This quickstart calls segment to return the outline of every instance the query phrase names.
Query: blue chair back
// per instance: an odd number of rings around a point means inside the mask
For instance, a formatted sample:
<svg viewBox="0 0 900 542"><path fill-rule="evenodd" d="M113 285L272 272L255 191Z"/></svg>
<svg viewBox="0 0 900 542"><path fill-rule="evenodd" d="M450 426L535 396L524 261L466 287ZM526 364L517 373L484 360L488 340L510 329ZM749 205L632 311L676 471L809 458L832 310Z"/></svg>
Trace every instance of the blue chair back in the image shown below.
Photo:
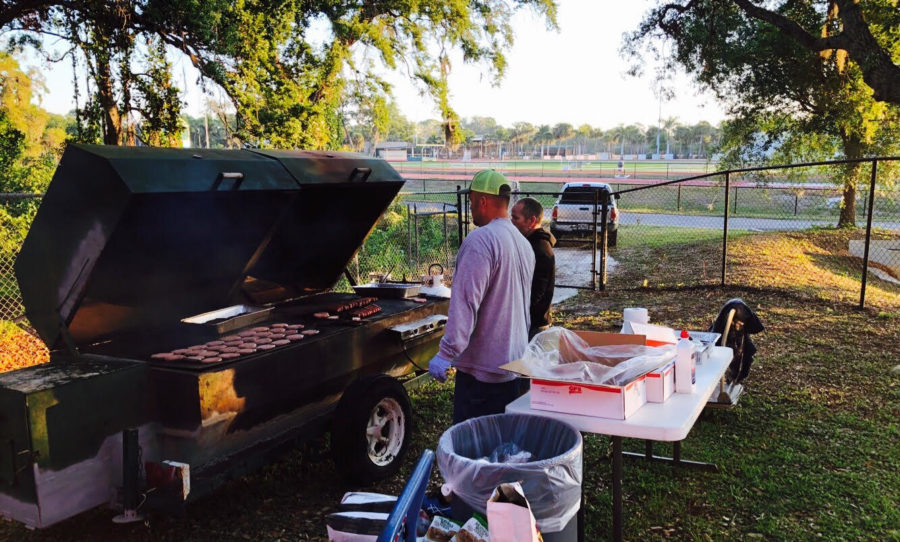
<svg viewBox="0 0 900 542"><path fill-rule="evenodd" d="M432 470L434 461L434 452L426 449L420 458L411 476L398 499L397 503L390 514L384 529L378 537L377 542L400 542L400 536L403 525L407 525L403 542L416 542L416 528L419 512L421 508Z"/></svg>

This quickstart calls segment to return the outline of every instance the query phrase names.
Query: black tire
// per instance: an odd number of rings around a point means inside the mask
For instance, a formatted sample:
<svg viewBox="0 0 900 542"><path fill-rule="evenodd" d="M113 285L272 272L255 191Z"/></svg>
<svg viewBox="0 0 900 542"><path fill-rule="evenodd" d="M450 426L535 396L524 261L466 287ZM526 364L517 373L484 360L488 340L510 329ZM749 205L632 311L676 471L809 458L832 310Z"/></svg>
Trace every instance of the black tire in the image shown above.
<svg viewBox="0 0 900 542"><path fill-rule="evenodd" d="M359 484L367 484L390 477L399 470L408 448L413 428L410 400L404 387L395 379L386 375L378 375L359 379L345 391L338 405L332 425L331 440L332 455L338 470L348 481Z"/></svg>

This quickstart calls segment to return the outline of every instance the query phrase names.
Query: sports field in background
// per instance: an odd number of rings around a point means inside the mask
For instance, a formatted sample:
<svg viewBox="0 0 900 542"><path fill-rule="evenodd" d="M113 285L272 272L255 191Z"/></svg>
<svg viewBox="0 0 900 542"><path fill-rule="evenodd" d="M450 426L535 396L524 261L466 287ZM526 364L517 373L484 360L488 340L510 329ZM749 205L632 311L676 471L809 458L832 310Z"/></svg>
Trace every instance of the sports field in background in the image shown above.
<svg viewBox="0 0 900 542"><path fill-rule="evenodd" d="M550 159L548 160L509 160L505 161L487 160L457 161L425 161L391 162L392 166L405 176L431 176L438 175L469 176L482 169L495 169L513 177L534 177L571 178L590 177L613 178L669 178L673 179L705 174L716 171L716 163L703 160L625 160L621 163L617 160L576 160Z"/></svg>

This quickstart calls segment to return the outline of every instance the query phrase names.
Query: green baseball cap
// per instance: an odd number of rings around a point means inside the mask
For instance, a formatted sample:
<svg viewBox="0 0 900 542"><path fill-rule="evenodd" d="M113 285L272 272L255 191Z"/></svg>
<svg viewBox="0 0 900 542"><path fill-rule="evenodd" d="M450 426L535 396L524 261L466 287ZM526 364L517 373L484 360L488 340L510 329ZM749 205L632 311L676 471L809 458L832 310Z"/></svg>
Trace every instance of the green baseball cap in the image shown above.
<svg viewBox="0 0 900 542"><path fill-rule="evenodd" d="M493 195L508 195L512 190L512 185L503 174L494 170L482 170L474 176L469 188L465 192L475 191Z"/></svg>

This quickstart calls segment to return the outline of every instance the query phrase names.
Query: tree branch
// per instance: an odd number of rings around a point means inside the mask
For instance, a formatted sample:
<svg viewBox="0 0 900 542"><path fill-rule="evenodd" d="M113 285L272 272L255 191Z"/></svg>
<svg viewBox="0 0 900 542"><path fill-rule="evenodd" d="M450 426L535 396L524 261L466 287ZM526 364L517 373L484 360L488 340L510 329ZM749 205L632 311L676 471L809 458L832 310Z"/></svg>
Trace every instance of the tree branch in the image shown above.
<svg viewBox="0 0 900 542"><path fill-rule="evenodd" d="M16 20L38 11L48 9L57 3L44 0L18 1L12 1L0 0L0 28L4 27Z"/></svg>
<svg viewBox="0 0 900 542"><path fill-rule="evenodd" d="M811 34L794 21L780 14L758 6L749 0L731 0L749 16L777 27L810 51L819 52L834 49L845 49L852 60L859 65L863 74L863 80L873 89L876 100L900 104L900 66L894 64L889 53L883 49L872 34L864 18L859 4L851 0L834 0L840 10L838 14L843 24L843 31L836 35L820 38Z"/></svg>

